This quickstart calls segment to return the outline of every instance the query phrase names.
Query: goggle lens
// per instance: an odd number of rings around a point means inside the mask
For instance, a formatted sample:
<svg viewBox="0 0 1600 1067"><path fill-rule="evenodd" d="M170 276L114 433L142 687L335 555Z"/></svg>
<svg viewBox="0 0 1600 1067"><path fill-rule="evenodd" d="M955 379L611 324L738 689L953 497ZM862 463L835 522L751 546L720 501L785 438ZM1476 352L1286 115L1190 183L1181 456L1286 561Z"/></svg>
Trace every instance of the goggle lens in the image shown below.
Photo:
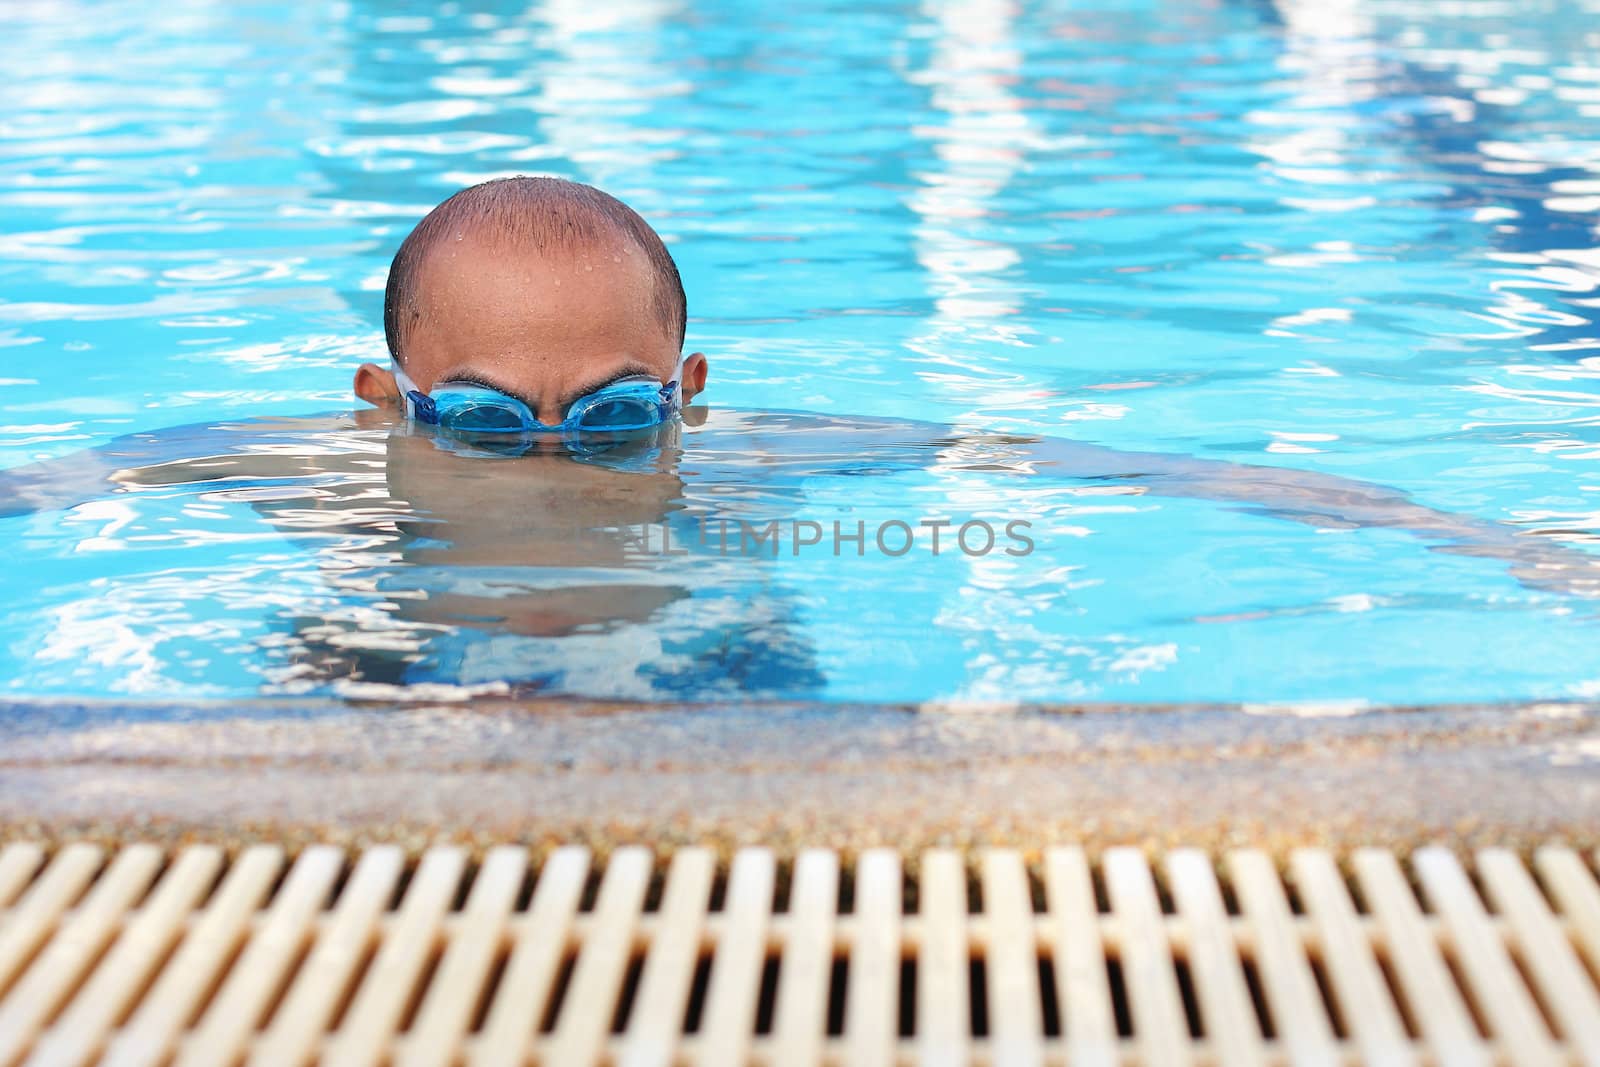
<svg viewBox="0 0 1600 1067"><path fill-rule="evenodd" d="M578 421L578 429L584 431L603 431L616 432L642 429L657 425L661 420L659 406L636 397L621 397L601 400L583 412Z"/></svg>
<svg viewBox="0 0 1600 1067"><path fill-rule="evenodd" d="M441 423L448 429L459 432L476 433L496 433L519 432L527 428L525 417L515 409L503 404L473 402L442 413Z"/></svg>

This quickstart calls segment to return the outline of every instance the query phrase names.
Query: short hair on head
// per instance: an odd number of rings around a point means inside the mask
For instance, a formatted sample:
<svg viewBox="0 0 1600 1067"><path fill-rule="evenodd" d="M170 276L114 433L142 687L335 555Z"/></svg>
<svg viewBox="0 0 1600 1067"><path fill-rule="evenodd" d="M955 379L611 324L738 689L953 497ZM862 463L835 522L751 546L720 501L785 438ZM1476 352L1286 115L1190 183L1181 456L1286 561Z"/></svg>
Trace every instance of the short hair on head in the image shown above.
<svg viewBox="0 0 1600 1067"><path fill-rule="evenodd" d="M419 270L429 251L447 234L463 226L486 226L514 240L527 241L542 251L547 248L578 249L617 235L642 249L653 276L653 307L664 329L675 338L681 351L686 332L686 298L677 266L661 238L638 213L618 199L592 186L556 177L518 176L490 180L458 191L430 211L403 241L391 264L385 292L384 325L388 352L400 363L403 344L419 314L416 293Z"/></svg>

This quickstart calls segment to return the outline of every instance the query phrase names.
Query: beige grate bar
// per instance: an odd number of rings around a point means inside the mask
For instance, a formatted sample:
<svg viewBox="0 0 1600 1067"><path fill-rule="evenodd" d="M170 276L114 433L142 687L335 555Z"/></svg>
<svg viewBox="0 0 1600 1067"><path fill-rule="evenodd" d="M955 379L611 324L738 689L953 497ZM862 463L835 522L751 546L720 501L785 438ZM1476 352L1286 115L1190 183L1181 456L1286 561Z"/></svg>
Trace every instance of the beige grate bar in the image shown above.
<svg viewBox="0 0 1600 1067"><path fill-rule="evenodd" d="M794 865L785 930L787 935L782 945L780 978L776 995L771 1061L775 1067L803 1067L820 1062L828 1034L829 986L836 949L836 912L839 900L840 860L831 850L812 849L801 852Z"/></svg>
<svg viewBox="0 0 1600 1067"><path fill-rule="evenodd" d="M475 858L459 847L430 848L413 862L396 849L250 848L230 858L213 846L44 849L23 842L0 847L0 1067L170 1063L176 1067L449 1066L826 1067L1078 1067L1371 1065L1600 1065L1600 885L1590 856L1553 844L1527 862L1511 852L1294 851L1281 869L1264 851L1147 853L1132 849L898 853L881 849L846 858L815 848L787 860L764 848L741 849L724 868L709 849L681 848L665 863L644 847L620 848L599 864L583 848L561 847L542 857L505 845Z"/></svg>
<svg viewBox="0 0 1600 1067"><path fill-rule="evenodd" d="M681 1038L696 966L701 953L705 919L715 872L715 860L709 849L683 849L673 857L660 914L661 933L644 962L635 1011L631 1019L619 1067L669 1067ZM759 951L765 947L761 939L746 938ZM727 975L727 966L718 969Z"/></svg>
<svg viewBox="0 0 1600 1067"><path fill-rule="evenodd" d="M950 1067L970 1061L971 1021L969 981L970 931L968 916L968 879L961 854L951 850L941 850L922 857L919 915L925 923L918 955L917 1018L922 1022L916 1033L917 1060L928 1067ZM1031 906L1019 918L1026 923L1031 913Z"/></svg>
<svg viewBox="0 0 1600 1067"><path fill-rule="evenodd" d="M1165 866L1187 937L1189 958L1203 1022L1220 1062L1241 1067L1262 1067L1266 1062L1265 1042L1258 1026L1240 957L1233 939L1223 899L1208 856L1194 850L1181 850L1168 855Z"/></svg>

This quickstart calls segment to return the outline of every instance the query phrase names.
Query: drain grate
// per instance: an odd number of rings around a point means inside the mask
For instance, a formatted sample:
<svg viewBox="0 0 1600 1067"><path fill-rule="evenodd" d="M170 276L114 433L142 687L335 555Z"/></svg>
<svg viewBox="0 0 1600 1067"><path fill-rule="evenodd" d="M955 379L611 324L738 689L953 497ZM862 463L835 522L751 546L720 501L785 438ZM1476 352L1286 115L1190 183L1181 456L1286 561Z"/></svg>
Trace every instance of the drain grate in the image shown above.
<svg viewBox="0 0 1600 1067"><path fill-rule="evenodd" d="M557 848L536 866L523 848L492 848L478 862L457 847L433 847L412 863L399 849L310 847L292 860L277 848L184 848L10 845L0 850L0 1066L27 1065L503 1065L724 1065L1061 1064L1600 1064L1600 885L1583 855L1555 846L1537 852L1530 867L1511 851L1483 850L1465 867L1451 850L1296 852L1282 871L1266 853L1171 851L1152 864L1137 850L1046 849L1031 862L1014 850L923 853L908 871L896 851L867 850L846 870L835 852L810 849L783 863L767 849L740 850L725 870L709 850L681 849L662 865L645 848L619 848L601 868L582 847Z"/></svg>

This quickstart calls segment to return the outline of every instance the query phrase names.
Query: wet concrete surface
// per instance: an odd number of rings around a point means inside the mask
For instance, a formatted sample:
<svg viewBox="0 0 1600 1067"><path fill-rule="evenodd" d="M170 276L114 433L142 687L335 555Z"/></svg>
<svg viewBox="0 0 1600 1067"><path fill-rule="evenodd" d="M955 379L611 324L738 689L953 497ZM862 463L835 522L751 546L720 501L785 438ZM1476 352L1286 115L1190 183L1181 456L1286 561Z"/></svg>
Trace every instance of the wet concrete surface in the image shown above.
<svg viewBox="0 0 1600 1067"><path fill-rule="evenodd" d="M543 702L432 707L263 704L137 708L75 704L10 704L0 711L0 837L37 839L397 842L419 848L434 841L621 844L804 847L1013 845L1029 849L1057 843L1266 847L1446 844L1527 848L1553 840L1584 848L1600 847L1600 704L1538 704L1403 709L1183 707L905 707L784 704L660 707Z"/></svg>

